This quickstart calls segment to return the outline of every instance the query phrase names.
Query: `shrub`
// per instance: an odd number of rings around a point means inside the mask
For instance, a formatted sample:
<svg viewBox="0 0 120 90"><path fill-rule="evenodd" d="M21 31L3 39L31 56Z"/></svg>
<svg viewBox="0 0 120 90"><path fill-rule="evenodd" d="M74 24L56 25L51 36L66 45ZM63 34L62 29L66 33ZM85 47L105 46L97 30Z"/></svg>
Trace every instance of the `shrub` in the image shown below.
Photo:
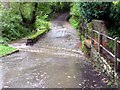
<svg viewBox="0 0 120 90"><path fill-rule="evenodd" d="M20 16L15 14L10 10L11 11L7 11L6 13L6 10L3 14L2 12L2 15L0 23L1 24L0 28L2 31L2 37L5 37L6 39L11 41L17 39L26 35L27 33L28 35L28 31L27 28L23 27L20 23L21 21L21 17Z"/></svg>
<svg viewBox="0 0 120 90"><path fill-rule="evenodd" d="M85 19L86 18L89 23L92 19L109 20L107 19L109 19L110 9L110 8L112 4L112 2L91 2L93 3L89 2L80 2L79 4L80 12L82 15L82 17L83 15Z"/></svg>
<svg viewBox="0 0 120 90"><path fill-rule="evenodd" d="M111 12L110 17L111 21L108 23L110 24L109 27L109 35L113 37L118 37L116 36L120 37L120 2L116 1L118 2L113 2L111 9Z"/></svg>
<svg viewBox="0 0 120 90"><path fill-rule="evenodd" d="M81 18L82 18L80 13L80 9L79 8L78 3L72 3L71 6L70 13L71 17L69 21L70 21L70 22L73 26L74 28L79 29L79 28L81 24Z"/></svg>
<svg viewBox="0 0 120 90"><path fill-rule="evenodd" d="M51 5L52 13L61 12L68 11L70 7L70 3L68 2L52 2Z"/></svg>
<svg viewBox="0 0 120 90"><path fill-rule="evenodd" d="M51 23L46 20L47 19L47 15L44 16L40 18L39 16L38 16L35 23L35 28L37 29L41 29L46 28L44 29L50 30L51 26Z"/></svg>
<svg viewBox="0 0 120 90"><path fill-rule="evenodd" d="M39 28L44 27L48 29L50 29L50 24L51 23L47 22L47 17L51 11L50 7L50 3L29 3L25 2L21 3L16 3L18 2L12 3L11 1L9 10L5 10L4 8L4 4L2 3L0 3L0 28L1 32L0 33L2 33L2 37L3 37L8 41L16 40L17 39L25 36L29 34L30 31L31 33L34 27L34 25L37 27L34 28ZM36 25L35 24L36 23Z"/></svg>

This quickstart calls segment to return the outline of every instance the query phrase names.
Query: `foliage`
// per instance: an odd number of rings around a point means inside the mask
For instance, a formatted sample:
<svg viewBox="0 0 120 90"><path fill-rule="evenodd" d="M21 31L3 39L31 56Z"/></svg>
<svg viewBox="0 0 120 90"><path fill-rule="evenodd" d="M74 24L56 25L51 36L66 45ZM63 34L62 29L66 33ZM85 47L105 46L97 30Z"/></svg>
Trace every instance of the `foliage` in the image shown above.
<svg viewBox="0 0 120 90"><path fill-rule="evenodd" d="M120 2L116 1L117 2L113 2L111 9L110 18L108 29L109 29L109 35L114 38L116 37L120 37L120 20L119 22L120 18ZM113 53L114 51L114 41L110 41L109 44L109 48L113 49L112 50Z"/></svg>
<svg viewBox="0 0 120 90"><path fill-rule="evenodd" d="M0 36L0 44L7 45L8 44L5 38L4 38Z"/></svg>
<svg viewBox="0 0 120 90"><path fill-rule="evenodd" d="M91 2L93 3L89 2L80 2L79 4L80 12L84 18L86 18L88 22L92 20L93 19L108 20L109 19L110 9L110 8L112 4L111 2Z"/></svg>
<svg viewBox="0 0 120 90"><path fill-rule="evenodd" d="M116 37L120 37L120 20L119 22L120 18L120 2L118 1L114 1L116 2L91 2L93 3L88 2L84 2L72 3L71 11L71 15L72 15L70 19L71 24L76 28L77 28L83 24L85 24L81 22L84 20L85 22L87 19L87 23L88 23L94 19L102 20L106 21L106 24L108 28L109 35L114 38ZM111 40L111 42L109 42L109 47L112 48L113 52L114 50L114 44ZM82 17L77 17L80 16ZM95 36L97 36L96 34Z"/></svg>
<svg viewBox="0 0 120 90"><path fill-rule="evenodd" d="M39 19L43 19L47 21L48 16L51 12L50 6L51 8L50 4L51 5L50 3L42 3L44 2L39 3L35 2L36 3L21 3L23 4L19 3L21 4L20 7L20 13L22 17L23 21L23 24L27 24L28 25L25 25L29 27L30 25L34 27L32 28L37 28L33 26L35 25L33 25L39 17Z"/></svg>
<svg viewBox="0 0 120 90"><path fill-rule="evenodd" d="M120 2L116 1L117 2L93 2L95 3L91 2L93 3L87 2L79 2L79 8L78 6L79 10L80 13L85 20L86 18L88 22L89 22L94 19L97 19L107 21L107 26L109 30L107 31L109 31L109 35L113 37L120 36L120 21L119 23L120 17Z"/></svg>
<svg viewBox="0 0 120 90"><path fill-rule="evenodd" d="M113 49L112 50L113 53L115 48L114 49L115 44L114 46L114 41L110 40L112 41L109 41L109 48Z"/></svg>
<svg viewBox="0 0 120 90"><path fill-rule="evenodd" d="M47 22L48 15L52 12L51 11L50 7L51 9L50 3L36 3L38 2L34 3L35 2L31 3L24 2L21 3L15 2L8 3L10 4L10 6L9 10L4 9L4 3L0 3L0 21L1 27L0 25L0 30L2 33L2 39L4 36L5 40L10 41L15 40L19 38L23 37L27 35L35 29L39 28L44 27L48 29L50 29L50 24L51 23Z"/></svg>
<svg viewBox="0 0 120 90"><path fill-rule="evenodd" d="M89 53L88 50L85 45L85 38L82 34L81 38L82 44L82 51L87 54Z"/></svg>
<svg viewBox="0 0 120 90"><path fill-rule="evenodd" d="M120 2L113 2L111 9L111 12L110 17L111 21L109 23L109 35L113 37L118 37L116 36L120 37Z"/></svg>
<svg viewBox="0 0 120 90"><path fill-rule="evenodd" d="M56 18L56 15L58 15L64 12L66 12L66 11L68 12L68 11L70 11L70 2L49 2L50 8L51 9L51 12L48 17L49 20L52 20L52 19ZM58 17L58 16L57 17Z"/></svg>
<svg viewBox="0 0 120 90"><path fill-rule="evenodd" d="M0 44L0 57L7 55L13 52L17 51L17 49L7 46Z"/></svg>
<svg viewBox="0 0 120 90"><path fill-rule="evenodd" d="M73 26L74 28L79 29L81 22L81 18L80 11L78 10L80 10L78 5L80 4L77 3L73 3L71 4L70 15L71 15L70 22Z"/></svg>
<svg viewBox="0 0 120 90"><path fill-rule="evenodd" d="M52 13L61 12L65 12L63 11L69 10L70 7L70 3L68 2L53 2L52 1L51 6Z"/></svg>
<svg viewBox="0 0 120 90"><path fill-rule="evenodd" d="M78 19L74 16L72 16L69 21L70 21L70 22L74 28L78 29L79 28L79 24Z"/></svg>
<svg viewBox="0 0 120 90"><path fill-rule="evenodd" d="M2 13L0 24L1 24L0 29L1 31L2 29L2 37L3 37L7 38L5 39L9 41L10 39L10 41L13 40L17 39L26 35L29 31L24 27L20 24L21 20L21 17L18 15L13 13L12 10L8 10L10 11L4 11L6 12Z"/></svg>
<svg viewBox="0 0 120 90"><path fill-rule="evenodd" d="M18 7L19 5L19 10L22 15L23 13L24 18L28 19L30 21L32 18L32 14L35 7L34 6L33 7L34 3L17 3L19 4ZM15 8L16 8L16 7L15 6Z"/></svg>
<svg viewBox="0 0 120 90"><path fill-rule="evenodd" d="M40 29L47 28L45 29L50 30L51 26L51 23L44 19L47 19L47 15L42 16L44 17L40 17L38 16L36 20L35 25L34 27L38 29Z"/></svg>

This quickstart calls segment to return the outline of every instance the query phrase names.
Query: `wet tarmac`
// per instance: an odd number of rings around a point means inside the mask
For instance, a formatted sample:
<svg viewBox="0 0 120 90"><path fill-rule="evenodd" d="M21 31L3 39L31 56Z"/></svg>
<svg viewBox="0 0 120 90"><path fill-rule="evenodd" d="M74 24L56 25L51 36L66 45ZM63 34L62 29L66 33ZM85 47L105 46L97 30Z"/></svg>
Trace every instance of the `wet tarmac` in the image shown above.
<svg viewBox="0 0 120 90"><path fill-rule="evenodd" d="M88 59L86 59L84 55L80 49L79 50L79 45L80 41L77 32L69 23L65 21L68 14L64 12L64 14L57 18L56 20L52 21L52 30L47 33L46 35L39 39L39 40L35 45L31 46L26 46L25 44L26 40L24 39L21 40L13 43L11 45L21 50L20 51L20 52L4 57L0 59L0 64L2 67L2 73L1 77L2 87L7 88L81 88L86 87L93 88L95 87L100 88L100 87L104 88L108 87L105 82L104 83L102 79L106 77L101 76L100 73L96 72L95 70L90 63Z"/></svg>

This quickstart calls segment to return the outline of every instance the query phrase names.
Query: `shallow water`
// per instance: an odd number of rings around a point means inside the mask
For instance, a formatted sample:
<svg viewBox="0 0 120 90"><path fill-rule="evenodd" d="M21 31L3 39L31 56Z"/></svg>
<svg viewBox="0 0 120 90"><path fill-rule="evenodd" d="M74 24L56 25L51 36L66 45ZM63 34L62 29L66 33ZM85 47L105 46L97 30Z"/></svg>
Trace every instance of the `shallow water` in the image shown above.
<svg viewBox="0 0 120 90"><path fill-rule="evenodd" d="M11 87L12 88L28 88L26 87L33 88L37 87L42 88L71 88L88 87L92 87L90 88L97 87L108 87L102 80L103 76L96 72L89 62L89 60L87 60L82 52L79 48L79 44L80 42L79 37L75 29L73 29L69 23L65 21L65 19L68 14L69 13L64 13L64 14L57 18L56 20L52 21L52 30L47 33L46 35L39 39L39 40L35 45L31 46L27 46L25 45L26 39L22 40L12 43L11 46L15 47L21 50L20 51L20 52L1 58L0 62L3 64L2 72L3 78L3 87L7 88Z"/></svg>

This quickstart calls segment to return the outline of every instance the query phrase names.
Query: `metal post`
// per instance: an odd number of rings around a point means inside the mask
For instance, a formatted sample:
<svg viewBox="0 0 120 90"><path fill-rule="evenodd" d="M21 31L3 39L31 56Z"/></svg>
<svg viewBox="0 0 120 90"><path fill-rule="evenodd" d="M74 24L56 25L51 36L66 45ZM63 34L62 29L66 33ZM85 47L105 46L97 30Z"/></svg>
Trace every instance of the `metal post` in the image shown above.
<svg viewBox="0 0 120 90"><path fill-rule="evenodd" d="M118 37L117 36L114 40L114 57L115 55L114 60L114 70L113 75L114 81L116 84L116 77L115 79L116 75L115 74L117 70L117 41Z"/></svg>
<svg viewBox="0 0 120 90"><path fill-rule="evenodd" d="M120 43L117 43L117 59L118 57L119 61L117 61L117 72L119 72L120 74ZM118 40L119 40L119 39L118 38Z"/></svg>
<svg viewBox="0 0 120 90"><path fill-rule="evenodd" d="M82 35L82 26L78 29L80 30L80 34Z"/></svg>
<svg viewBox="0 0 120 90"><path fill-rule="evenodd" d="M94 39L93 41L94 37L94 33L92 28L91 33L91 46L95 45L94 44Z"/></svg>
<svg viewBox="0 0 120 90"><path fill-rule="evenodd" d="M114 69L116 73L117 70L117 43L118 37L116 37L114 41L114 56L115 54L114 61Z"/></svg>
<svg viewBox="0 0 120 90"><path fill-rule="evenodd" d="M98 35L98 50L99 54L102 53L102 49L100 45L102 45L102 39L103 35L102 37L101 32L99 32Z"/></svg>
<svg viewBox="0 0 120 90"><path fill-rule="evenodd" d="M87 37L88 33L88 29L87 26L85 32L86 30L85 34L86 32L86 38L89 38Z"/></svg>

